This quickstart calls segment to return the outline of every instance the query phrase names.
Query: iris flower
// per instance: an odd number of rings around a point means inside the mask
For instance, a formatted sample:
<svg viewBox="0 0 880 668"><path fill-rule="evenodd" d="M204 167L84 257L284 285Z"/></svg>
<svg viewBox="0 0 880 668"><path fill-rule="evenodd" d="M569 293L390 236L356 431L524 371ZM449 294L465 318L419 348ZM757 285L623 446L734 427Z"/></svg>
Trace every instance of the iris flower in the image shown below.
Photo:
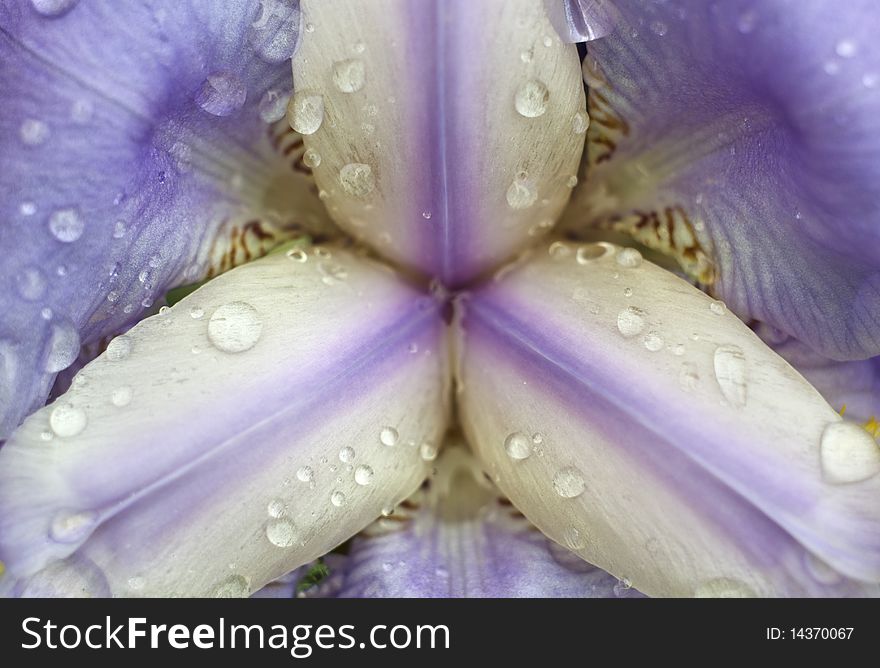
<svg viewBox="0 0 880 668"><path fill-rule="evenodd" d="M357 535L316 567L330 577L311 589L337 595L394 596L819 596L876 595L880 578L880 450L876 441L880 356L880 50L876 2L812 0L546 0L141 0L5 0L0 6L0 277L0 528L1 590L8 595L240 596L297 582L309 564Z"/></svg>

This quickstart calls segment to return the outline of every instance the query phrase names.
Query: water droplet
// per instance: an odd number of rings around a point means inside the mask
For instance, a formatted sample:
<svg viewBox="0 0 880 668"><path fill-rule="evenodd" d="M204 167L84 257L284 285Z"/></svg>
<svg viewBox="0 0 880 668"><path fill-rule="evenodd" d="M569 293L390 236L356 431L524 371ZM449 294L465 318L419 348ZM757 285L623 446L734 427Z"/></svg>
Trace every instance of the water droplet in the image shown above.
<svg viewBox="0 0 880 668"><path fill-rule="evenodd" d="M520 432L513 432L507 436L504 442L504 447L507 454L512 460L523 460L529 457L531 453L531 443L527 436Z"/></svg>
<svg viewBox="0 0 880 668"><path fill-rule="evenodd" d="M425 461L432 461L436 459L438 453L436 447L432 443L428 442L424 442L420 447L420 451L419 449L421 459Z"/></svg>
<svg viewBox="0 0 880 668"><path fill-rule="evenodd" d="M314 473L313 469L309 466L302 466L297 470L296 475L297 479L302 482L311 482L314 478Z"/></svg>
<svg viewBox="0 0 880 668"><path fill-rule="evenodd" d="M363 486L369 485L374 475L373 469L369 466L365 465L360 465L355 471L354 478L356 483Z"/></svg>
<svg viewBox="0 0 880 668"><path fill-rule="evenodd" d="M324 116L324 101L322 96L313 92L302 91L296 93L290 100L287 112L289 125L296 131L304 135L310 135L316 132L322 124Z"/></svg>
<svg viewBox="0 0 880 668"><path fill-rule="evenodd" d="M79 512L75 513L64 511L55 516L52 520L50 526L50 536L53 541L63 543L70 543L78 541L86 536L94 527L97 521L98 517L97 513L92 511Z"/></svg>
<svg viewBox="0 0 880 668"><path fill-rule="evenodd" d="M570 499L575 498L581 495L585 489L585 482L582 475L579 470L573 467L567 467L558 471L554 476L552 482L554 489L559 496L566 499Z"/></svg>
<svg viewBox="0 0 880 668"><path fill-rule="evenodd" d="M305 31L308 33L313 33L315 29L315 28L314 24L308 22L305 26Z"/></svg>
<svg viewBox="0 0 880 668"><path fill-rule="evenodd" d="M36 212L36 205L32 202L24 202L19 206L20 213L24 216L33 216Z"/></svg>
<svg viewBox="0 0 880 668"><path fill-rule="evenodd" d="M34 119L27 119L21 125L19 130L21 139L26 145L35 146L41 145L49 138L50 132L49 128L44 122Z"/></svg>
<svg viewBox="0 0 880 668"><path fill-rule="evenodd" d="M21 297L28 301L35 301L41 298L45 293L47 285L46 279L41 270L36 267L25 267L16 277L16 283L18 292Z"/></svg>
<svg viewBox="0 0 880 668"><path fill-rule="evenodd" d="M836 44L835 49L835 53L842 58L851 58L855 56L858 50L856 42L850 39L843 39Z"/></svg>
<svg viewBox="0 0 880 668"><path fill-rule="evenodd" d="M880 76L876 73L866 73L861 77L862 85L866 88L875 88L880 82Z"/></svg>
<svg viewBox="0 0 880 668"><path fill-rule="evenodd" d="M355 450L351 447L346 446L339 451L338 456L340 461L344 463L352 463L354 460L356 455Z"/></svg>
<svg viewBox="0 0 880 668"><path fill-rule="evenodd" d="M64 438L74 437L80 433L85 429L87 422L87 417L84 411L67 403L63 403L55 406L50 414L49 421L50 427L57 436Z"/></svg>
<svg viewBox="0 0 880 668"><path fill-rule="evenodd" d="M734 407L741 408L747 404L747 368L745 355L739 347L732 345L723 345L716 348L714 355L714 369L717 382L724 398Z"/></svg>
<svg viewBox="0 0 880 668"><path fill-rule="evenodd" d="M625 297L631 297L633 294L633 290L631 287L628 287L624 288L623 293Z"/></svg>
<svg viewBox="0 0 880 668"><path fill-rule="evenodd" d="M124 407L130 404L133 396L133 389L129 386L121 386L112 391L111 397L111 401L114 406L119 407Z"/></svg>
<svg viewBox="0 0 880 668"><path fill-rule="evenodd" d="M509 206L515 210L521 210L531 207L537 199L538 194L535 188L526 180L517 177L511 184L506 193L506 199Z"/></svg>
<svg viewBox="0 0 880 668"><path fill-rule="evenodd" d="M344 505L346 497L344 493L340 491L334 491L331 495L331 503L336 507L340 507Z"/></svg>
<svg viewBox="0 0 880 668"><path fill-rule="evenodd" d="M312 170L320 166L322 159L321 155L313 149L309 148L304 152L303 157L303 163Z"/></svg>
<svg viewBox="0 0 880 668"><path fill-rule="evenodd" d="M429 220L433 217L431 212L426 210L422 212L422 216L424 220Z"/></svg>
<svg viewBox="0 0 880 668"><path fill-rule="evenodd" d="M44 368L48 373L56 373L69 367L78 357L80 350L80 338L76 330L70 322L65 320L61 320L52 324L47 355Z"/></svg>
<svg viewBox="0 0 880 668"><path fill-rule="evenodd" d="M574 134L584 134L589 129L590 118L586 112L578 110L572 117L572 130Z"/></svg>
<svg viewBox="0 0 880 668"><path fill-rule="evenodd" d="M712 301L709 305L710 311L714 314L719 316L724 315L726 311L726 307L724 303L720 301Z"/></svg>
<svg viewBox="0 0 880 668"><path fill-rule="evenodd" d="M644 317L644 311L635 307L629 307L618 313L617 322L618 329L623 336L627 338L635 337L642 332L645 326Z"/></svg>
<svg viewBox="0 0 880 668"><path fill-rule="evenodd" d="M250 588L249 581L244 577L240 575L232 575L222 581L215 586L212 597L217 598L243 598L248 596L250 592Z"/></svg>
<svg viewBox="0 0 880 668"><path fill-rule="evenodd" d="M617 264L626 268L635 268L641 265L643 259L641 254L636 248L622 248L616 257Z"/></svg>
<svg viewBox="0 0 880 668"><path fill-rule="evenodd" d="M339 176L339 180L345 191L349 194L356 197L364 197L370 194L374 190L375 184L375 179L370 166L362 163L349 163L340 170Z"/></svg>
<svg viewBox="0 0 880 668"><path fill-rule="evenodd" d="M287 92L269 89L262 97L258 105L258 112L261 119L264 123L274 123L282 119L286 113L290 99L290 94Z"/></svg>
<svg viewBox="0 0 880 668"><path fill-rule="evenodd" d="M212 315L208 324L208 338L215 347L224 352L237 353L247 351L255 345L261 336L263 326L259 314L255 308L246 302L238 301L220 306Z"/></svg>
<svg viewBox="0 0 880 668"><path fill-rule="evenodd" d="M542 38L542 42L544 46L548 48L552 46L553 45L553 41L551 37L547 35L546 35Z"/></svg>
<svg viewBox="0 0 880 668"><path fill-rule="evenodd" d="M347 278L348 274L346 269L338 263L325 261L318 263L317 268L322 275L322 282L327 285L333 285L342 282Z"/></svg>
<svg viewBox="0 0 880 668"><path fill-rule="evenodd" d="M68 11L78 3L78 0L31 0L31 4L38 13L44 17L53 18L60 16Z"/></svg>
<svg viewBox="0 0 880 668"><path fill-rule="evenodd" d="M870 478L880 472L880 447L870 433L858 424L850 421L838 421L827 424L821 436L820 447L820 459L823 477L831 483L842 484L859 482Z"/></svg>
<svg viewBox="0 0 880 668"><path fill-rule="evenodd" d="M545 84L537 80L529 80L520 86L515 93L515 108L520 115L527 118L534 118L542 116L546 112L550 94Z"/></svg>
<svg viewBox="0 0 880 668"><path fill-rule="evenodd" d="M707 581L696 588L694 595L695 598L753 598L757 597L754 591L750 589L747 585L737 580L729 578L717 578Z"/></svg>
<svg viewBox="0 0 880 668"><path fill-rule="evenodd" d="M127 585L131 590L136 591L140 591L144 589L146 583L144 578L140 576L133 576L127 580Z"/></svg>
<svg viewBox="0 0 880 668"><path fill-rule="evenodd" d="M205 80L195 97L196 104L204 111L215 116L223 117L231 115L237 111L244 105L247 95L247 89L244 83L232 73L221 72L210 75Z"/></svg>
<svg viewBox="0 0 880 668"><path fill-rule="evenodd" d="M643 341L645 348L651 352L658 352L664 347L664 340L657 331L651 331L645 335Z"/></svg>
<svg viewBox="0 0 880 668"><path fill-rule="evenodd" d="M82 235L84 230L85 224L78 212L74 209L61 209L52 213L49 218L49 228L53 236L59 241L66 243L71 243L77 241Z"/></svg>
<svg viewBox="0 0 880 668"><path fill-rule="evenodd" d="M299 43L300 33L300 12L298 0L266 0L261 3L261 14L252 25L252 30L248 40L260 58L269 63L275 64L290 59L293 55Z"/></svg>
<svg viewBox="0 0 880 668"><path fill-rule="evenodd" d="M299 263L303 263L307 262L308 258L308 254L303 250L298 248L287 250L286 256L290 259L294 261Z"/></svg>
<svg viewBox="0 0 880 668"><path fill-rule="evenodd" d="M388 446L394 446L398 442L399 434L397 430L389 426L381 429L379 438L382 444Z"/></svg>
<svg viewBox="0 0 880 668"><path fill-rule="evenodd" d="M192 319L197 320L201 319L204 315L204 309L197 306L193 306L190 310L190 315Z"/></svg>
<svg viewBox="0 0 880 668"><path fill-rule="evenodd" d="M119 361L128 357L132 348L132 342L131 338L125 335L120 335L112 340L107 347L106 352L106 357L112 361Z"/></svg>
<svg viewBox="0 0 880 668"><path fill-rule="evenodd" d="M332 73L332 78L334 83L339 90L344 93L353 93L358 91L364 86L365 80L365 67L363 61L356 59L348 59L334 63Z"/></svg>
<svg viewBox="0 0 880 668"><path fill-rule="evenodd" d="M586 545L585 539L581 532L576 527L568 527L565 531L563 536L565 545L571 550L578 550L583 549Z"/></svg>
<svg viewBox="0 0 880 668"><path fill-rule="evenodd" d="M656 20L650 24L650 28L653 33L661 37L666 35L668 31L668 27L666 23Z"/></svg>
<svg viewBox="0 0 880 668"><path fill-rule="evenodd" d="M269 520L266 525L266 536L270 543L277 547L284 548L292 546L296 540L296 533L294 525L288 519L280 518Z"/></svg>
<svg viewBox="0 0 880 668"><path fill-rule="evenodd" d="M602 259L614 250L612 245L604 242L581 245L576 252L576 260L578 264L584 265Z"/></svg>

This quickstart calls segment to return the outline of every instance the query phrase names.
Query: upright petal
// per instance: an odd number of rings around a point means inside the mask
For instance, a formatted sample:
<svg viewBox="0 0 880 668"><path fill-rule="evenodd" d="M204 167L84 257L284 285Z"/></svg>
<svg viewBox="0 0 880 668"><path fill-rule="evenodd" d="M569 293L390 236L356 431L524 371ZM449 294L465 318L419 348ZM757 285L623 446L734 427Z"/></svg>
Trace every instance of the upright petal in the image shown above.
<svg viewBox="0 0 880 668"><path fill-rule="evenodd" d="M397 262L437 278L449 286L461 284L509 257L535 234L550 227L568 198L582 150L587 122L576 47L562 44L546 17L541 0L401 0L337 2L303 1L305 33L293 66L297 95L291 100L290 119L294 128L305 133L317 180L335 221Z"/></svg>
<svg viewBox="0 0 880 668"><path fill-rule="evenodd" d="M42 404L55 375L75 360L80 345L114 333L140 316L173 285L197 280L256 256L288 236L324 220L323 208L302 160L301 141L281 123L292 83L288 59L297 35L298 9L295 2L260 3L255 0L124 2L5 2L0 5L0 204L0 286L0 440L28 413Z"/></svg>
<svg viewBox="0 0 880 668"><path fill-rule="evenodd" d="M454 439L441 452L433 475L419 491L355 538L347 555L333 560L329 577L310 595L345 597L411 597L434 598L467 597L546 597L561 598L636 597L641 595L629 585L586 563L568 550L545 537L500 495L463 444Z"/></svg>
<svg viewBox="0 0 880 668"><path fill-rule="evenodd" d="M578 554L650 595L841 595L876 591L854 580L880 583L880 447L859 425L843 421L812 387L731 313L680 278L642 260L637 251L601 244L575 248L557 243L547 252L514 269L461 305L458 374L463 427L500 487L535 524L558 542L576 533L584 538Z"/></svg>
<svg viewBox="0 0 880 668"><path fill-rule="evenodd" d="M0 558L6 563L8 588L19 594L72 593L89 573L87 592L100 595L246 595L297 566L321 555L379 516L381 509L406 497L422 482L428 465L407 442L437 442L444 432L447 400L445 335L438 304L399 281L386 268L339 249L317 248L309 254L297 249L247 264L212 281L164 313L141 321L82 371L68 393L27 419L0 452Z"/></svg>
<svg viewBox="0 0 880 668"><path fill-rule="evenodd" d="M880 355L880 75L880 44L874 37L880 6L871 0L856 0L843 7L821 0L733 0L716 3L693 0L658 2L616 0L622 20L614 34L590 43L584 65L592 120L585 178L566 223L577 228L587 225L626 231L643 243L673 255L692 276L706 284L744 320L757 319L793 335L825 355L840 360Z"/></svg>

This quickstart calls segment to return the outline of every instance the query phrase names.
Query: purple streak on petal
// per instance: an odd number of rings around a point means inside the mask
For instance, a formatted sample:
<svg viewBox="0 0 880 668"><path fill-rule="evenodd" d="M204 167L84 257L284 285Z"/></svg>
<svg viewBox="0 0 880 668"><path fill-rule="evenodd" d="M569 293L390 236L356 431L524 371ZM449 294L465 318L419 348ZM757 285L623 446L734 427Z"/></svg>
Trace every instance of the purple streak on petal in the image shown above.
<svg viewBox="0 0 880 668"><path fill-rule="evenodd" d="M615 3L623 17L620 30L590 44L585 74L591 90L590 173L570 219L577 223L591 222L630 231L644 242L667 250L692 268L741 318L766 321L834 359L859 359L880 354L880 142L880 48L872 30L878 19L878 5L870 0L848 3L845 10L822 0L808 0L794 4L780 0L737 0L713 4L695 0L649 3L625 0ZM696 256L703 252L714 260L714 271L696 268Z"/></svg>
<svg viewBox="0 0 880 668"><path fill-rule="evenodd" d="M544 0L545 9L549 18L563 41L571 43L578 42L587 42L604 37L612 32L619 21L619 17L612 0Z"/></svg>
<svg viewBox="0 0 880 668"><path fill-rule="evenodd" d="M265 182L273 170L286 171L267 143L267 126L257 110L266 91L291 89L289 65L268 60L291 49L283 33L264 34L291 22L297 3L280 3L285 12L268 17L260 28L260 4L254 0L199 2L127 3L123 6L84 2L49 20L25 3L4 3L0 10L0 84L6 97L0 116L0 247L7 253L0 267L0 283L5 284L0 330L0 438L43 402L56 373L75 359L79 345L113 333L142 315L171 285L201 279L211 262L208 246L227 218L237 216L242 207L253 210L251 182ZM198 107L199 92L210 78L222 73L229 85L208 102L229 115L221 118Z"/></svg>

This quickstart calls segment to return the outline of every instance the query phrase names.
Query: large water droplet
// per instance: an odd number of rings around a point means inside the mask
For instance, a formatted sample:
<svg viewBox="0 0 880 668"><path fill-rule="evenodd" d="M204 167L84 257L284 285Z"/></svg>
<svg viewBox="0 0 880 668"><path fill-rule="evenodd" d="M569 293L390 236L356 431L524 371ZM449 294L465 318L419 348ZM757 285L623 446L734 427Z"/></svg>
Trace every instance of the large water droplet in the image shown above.
<svg viewBox="0 0 880 668"><path fill-rule="evenodd" d="M694 598L753 598L757 597L756 593L745 584L737 580L729 578L717 578L708 581L698 586L694 593Z"/></svg>
<svg viewBox="0 0 880 668"><path fill-rule="evenodd" d="M224 352L233 353L240 353L248 350L256 344L262 334L262 322L256 308L245 302L238 301L226 304L218 308L211 317L208 324L208 338L215 347Z"/></svg>
<svg viewBox="0 0 880 668"><path fill-rule="evenodd" d="M339 176L339 180L344 189L347 193L356 197L364 197L370 194L374 190L375 184L375 179L370 166L362 163L349 163L340 170Z"/></svg>
<svg viewBox="0 0 880 668"><path fill-rule="evenodd" d="M356 59L347 59L334 63L332 73L333 82L340 91L346 93L353 93L358 91L364 86L365 80L365 67L363 61Z"/></svg>
<svg viewBox="0 0 880 668"><path fill-rule="evenodd" d="M309 466L302 466L297 470L296 475L297 479L302 482L311 482L314 477L314 473L313 469Z"/></svg>
<svg viewBox="0 0 880 668"><path fill-rule="evenodd" d="M364 486L369 485L374 475L373 469L369 466L365 465L360 465L355 471L354 477L357 484Z"/></svg>
<svg viewBox="0 0 880 668"><path fill-rule="evenodd" d="M45 294L47 283L45 276L39 268L35 267L27 267L20 272L16 277L16 284L19 295L27 301L35 301L41 298Z"/></svg>
<svg viewBox="0 0 880 668"><path fill-rule="evenodd" d="M520 432L513 432L507 436L504 442L504 447L507 454L511 459L518 460L523 460L529 457L531 453L531 441L526 435Z"/></svg>
<svg viewBox="0 0 880 668"><path fill-rule="evenodd" d="M584 265L602 259L614 250L613 245L603 242L586 244L579 247L576 253L576 260L578 264Z"/></svg>
<svg viewBox="0 0 880 668"><path fill-rule="evenodd" d="M355 451L352 447L346 446L339 451L338 456L340 461L344 463L350 463L354 461L356 455Z"/></svg>
<svg viewBox="0 0 880 668"><path fill-rule="evenodd" d="M714 369L717 382L724 398L734 407L741 408L747 404L747 367L745 355L739 347L732 345L723 345L716 348L714 355Z"/></svg>
<svg viewBox="0 0 880 668"><path fill-rule="evenodd" d="M69 367L78 357L80 350L80 338L76 330L71 323L65 320L61 320L52 324L46 360L44 367L47 372L54 373L61 371Z"/></svg>
<svg viewBox="0 0 880 668"><path fill-rule="evenodd" d="M258 112L263 123L274 123L282 119L287 112L290 99L290 93L273 89L269 89L262 97L258 105Z"/></svg>
<svg viewBox="0 0 880 668"><path fill-rule="evenodd" d="M119 361L128 357L131 351L132 346L132 342L131 338L125 335L120 335L112 340L107 347L106 352L106 357L112 361Z"/></svg>
<svg viewBox="0 0 880 668"><path fill-rule="evenodd" d="M83 538L92 530L96 523L98 518L97 513L93 511L77 512L62 511L53 518L50 525L50 536L53 541L64 543L70 543L75 542Z"/></svg>
<svg viewBox="0 0 880 668"><path fill-rule="evenodd" d="M309 148L304 152L303 157L303 163L312 170L320 166L322 159L321 154L311 148Z"/></svg>
<svg viewBox="0 0 880 668"><path fill-rule="evenodd" d="M550 94L546 86L541 81L535 80L529 80L520 86L515 93L515 107L518 113L527 118L534 118L539 117L546 112Z"/></svg>
<svg viewBox="0 0 880 668"><path fill-rule="evenodd" d="M560 470L554 475L552 483L555 491L561 497L567 499L575 498L582 494L585 489L585 482L582 475L579 470L574 467L567 467Z"/></svg>
<svg viewBox="0 0 880 668"><path fill-rule="evenodd" d="M238 77L231 73L220 72L211 75L206 78L195 97L196 104L203 110L212 115L222 117L228 116L236 112L244 105L247 95L247 89L245 85Z"/></svg>
<svg viewBox="0 0 880 668"><path fill-rule="evenodd" d="M296 131L304 135L310 135L316 132L322 124L324 116L324 101L321 95L313 92L305 91L299 91L290 100L287 111L289 124Z"/></svg>
<svg viewBox="0 0 880 668"><path fill-rule="evenodd" d="M629 307L623 310L618 314L617 323L618 329L625 338L632 338L642 332L645 326L644 317L644 311L635 307Z"/></svg>
<svg viewBox="0 0 880 668"><path fill-rule="evenodd" d="M250 587L249 582L244 576L238 575L233 575L226 578L216 585L211 596L217 598L243 598L248 596L250 592Z"/></svg>
<svg viewBox="0 0 880 668"><path fill-rule="evenodd" d="M277 547L284 548L292 546L296 540L296 534L295 527L291 521L283 518L277 518L269 521L266 525L266 535L268 540Z"/></svg>
<svg viewBox="0 0 880 668"><path fill-rule="evenodd" d="M331 495L331 503L336 507L340 507L344 505L346 498L344 493L340 491L334 491Z"/></svg>
<svg viewBox="0 0 880 668"><path fill-rule="evenodd" d="M31 0L31 4L38 13L45 17L54 18L62 15L74 7L78 2L78 0Z"/></svg>
<svg viewBox="0 0 880 668"><path fill-rule="evenodd" d="M111 398L112 404L117 407L124 407L130 404L133 396L133 391L131 387L126 385L127 386L121 386L112 391Z"/></svg>
<svg viewBox="0 0 880 668"><path fill-rule="evenodd" d="M50 414L49 421L50 427L57 436L64 438L74 437L83 431L87 423L87 417L85 412L81 409L70 404L64 403L55 406Z"/></svg>
<svg viewBox="0 0 880 668"><path fill-rule="evenodd" d="M860 482L876 475L880 470L880 447L872 436L858 424L850 421L839 421L828 424L822 434L820 444L820 458L823 477L831 483L840 484Z"/></svg>
<svg viewBox="0 0 880 668"><path fill-rule="evenodd" d="M383 427L380 432L380 441L383 445L390 446L394 446L398 442L399 434L397 430L390 426L388 427Z"/></svg>
<svg viewBox="0 0 880 668"><path fill-rule="evenodd" d="M538 195L537 191L531 183L524 179L517 177L511 184L506 193L506 199L508 204L512 209L519 210L525 209L531 207L537 199Z"/></svg>
<svg viewBox="0 0 880 668"><path fill-rule="evenodd" d="M82 235L84 230L85 224L79 213L74 209L60 209L51 214L48 222L50 231L57 240L66 243L71 243L77 241Z"/></svg>

